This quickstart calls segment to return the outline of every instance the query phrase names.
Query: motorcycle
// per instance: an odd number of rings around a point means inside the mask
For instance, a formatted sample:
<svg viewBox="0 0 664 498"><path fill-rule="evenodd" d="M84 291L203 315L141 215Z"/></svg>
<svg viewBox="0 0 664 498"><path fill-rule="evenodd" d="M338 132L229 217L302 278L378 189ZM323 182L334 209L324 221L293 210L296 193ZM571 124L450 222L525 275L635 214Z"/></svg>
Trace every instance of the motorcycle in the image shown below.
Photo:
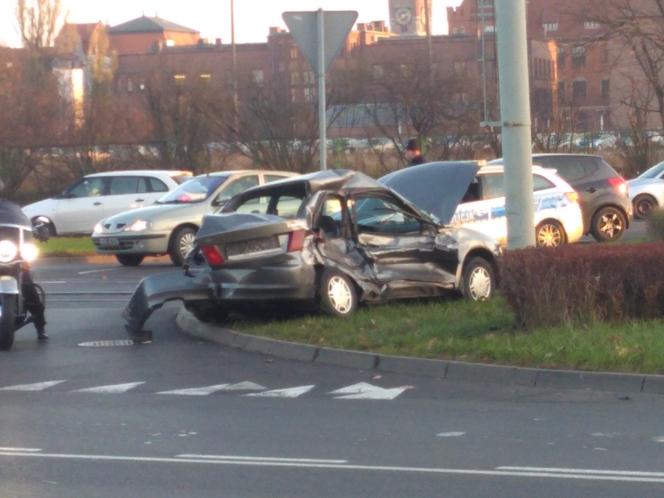
<svg viewBox="0 0 664 498"><path fill-rule="evenodd" d="M8 350L13 346L15 332L22 327L34 321L26 309L23 293L24 271L29 269L31 263L38 258L38 247L31 241L35 239L43 241L48 239L49 234L47 225L38 219L32 227L9 224L0 224L0 350ZM37 293L43 304L45 300L44 291L38 284L30 283L35 286Z"/></svg>

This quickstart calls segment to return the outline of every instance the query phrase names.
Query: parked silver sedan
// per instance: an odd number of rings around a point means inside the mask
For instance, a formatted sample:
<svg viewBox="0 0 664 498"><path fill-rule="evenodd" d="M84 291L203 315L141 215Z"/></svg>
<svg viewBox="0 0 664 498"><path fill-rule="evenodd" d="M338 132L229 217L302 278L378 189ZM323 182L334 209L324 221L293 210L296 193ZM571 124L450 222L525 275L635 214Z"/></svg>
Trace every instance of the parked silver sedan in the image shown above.
<svg viewBox="0 0 664 498"><path fill-rule="evenodd" d="M647 217L652 210L664 206L664 161L653 166L637 177L628 181L628 194L633 204L634 210L634 216L639 219L643 219Z"/></svg>
<svg viewBox="0 0 664 498"><path fill-rule="evenodd" d="M175 265L181 265L185 257L192 248L198 230L204 215L212 212L220 207L233 196L250 188L296 175L290 172L263 170L237 170L211 173L195 177L162 197L150 206L123 212L100 221L95 227L92 239L98 253L105 254L114 254L119 262L126 266L135 266L140 264L146 256L168 254Z"/></svg>

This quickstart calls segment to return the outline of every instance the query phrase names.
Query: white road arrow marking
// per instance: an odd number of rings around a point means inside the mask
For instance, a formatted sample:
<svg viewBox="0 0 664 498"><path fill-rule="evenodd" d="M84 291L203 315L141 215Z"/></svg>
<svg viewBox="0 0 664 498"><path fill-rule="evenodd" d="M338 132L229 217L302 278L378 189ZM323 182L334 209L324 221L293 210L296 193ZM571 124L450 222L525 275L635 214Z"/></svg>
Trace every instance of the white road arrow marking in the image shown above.
<svg viewBox="0 0 664 498"><path fill-rule="evenodd" d="M133 382L135 383L130 383L111 385L99 386L88 388L80 389L72 392L97 393L124 393L136 387L145 383L146 382Z"/></svg>
<svg viewBox="0 0 664 498"><path fill-rule="evenodd" d="M383 388L365 382L361 382L356 384L335 390L329 393L335 395L343 395L341 396L335 396L335 399L361 399L384 400L391 400L396 398L406 390L412 388L411 386L403 386L395 388Z"/></svg>
<svg viewBox="0 0 664 498"><path fill-rule="evenodd" d="M220 384L204 387L191 388L179 389L159 392L156 394L178 395L201 396L208 395L226 388L230 384Z"/></svg>
<svg viewBox="0 0 664 498"><path fill-rule="evenodd" d="M230 385L222 390L226 391L261 391L267 389L267 388L263 386L249 381L244 381L246 382L242 382Z"/></svg>
<svg viewBox="0 0 664 498"><path fill-rule="evenodd" d="M291 388L280 389L267 391L256 393L245 394L244 396L257 397L264 397L287 398L296 398L304 394L309 391L315 387L315 385L309 385L305 386L302 386Z"/></svg>
<svg viewBox="0 0 664 498"><path fill-rule="evenodd" d="M61 383L65 382L65 380L57 380L53 381L50 381L38 383L17 385L0 388L0 391L41 391Z"/></svg>

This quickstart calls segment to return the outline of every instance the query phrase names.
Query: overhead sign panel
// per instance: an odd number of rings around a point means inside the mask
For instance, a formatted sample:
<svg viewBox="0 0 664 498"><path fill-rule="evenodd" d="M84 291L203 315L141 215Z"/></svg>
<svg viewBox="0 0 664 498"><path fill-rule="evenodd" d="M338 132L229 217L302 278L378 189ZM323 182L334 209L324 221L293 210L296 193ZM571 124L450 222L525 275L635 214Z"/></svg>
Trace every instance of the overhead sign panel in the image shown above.
<svg viewBox="0 0 664 498"><path fill-rule="evenodd" d="M282 17L295 41L313 69L317 70L319 61L318 48L318 16L322 13L324 21L324 45L323 64L326 69L337 55L347 36L357 19L358 15L356 11L295 11L282 13Z"/></svg>

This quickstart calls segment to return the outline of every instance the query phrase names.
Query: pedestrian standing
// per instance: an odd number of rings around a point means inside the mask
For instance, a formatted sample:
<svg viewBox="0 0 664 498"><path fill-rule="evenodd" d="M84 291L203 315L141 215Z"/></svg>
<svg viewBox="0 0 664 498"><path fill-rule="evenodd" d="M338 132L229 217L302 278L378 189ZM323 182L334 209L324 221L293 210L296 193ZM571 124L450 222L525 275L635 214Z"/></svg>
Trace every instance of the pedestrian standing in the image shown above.
<svg viewBox="0 0 664 498"><path fill-rule="evenodd" d="M409 161L409 166L419 165L426 162L425 158L421 153L419 141L414 138L408 141L406 147L406 157Z"/></svg>

